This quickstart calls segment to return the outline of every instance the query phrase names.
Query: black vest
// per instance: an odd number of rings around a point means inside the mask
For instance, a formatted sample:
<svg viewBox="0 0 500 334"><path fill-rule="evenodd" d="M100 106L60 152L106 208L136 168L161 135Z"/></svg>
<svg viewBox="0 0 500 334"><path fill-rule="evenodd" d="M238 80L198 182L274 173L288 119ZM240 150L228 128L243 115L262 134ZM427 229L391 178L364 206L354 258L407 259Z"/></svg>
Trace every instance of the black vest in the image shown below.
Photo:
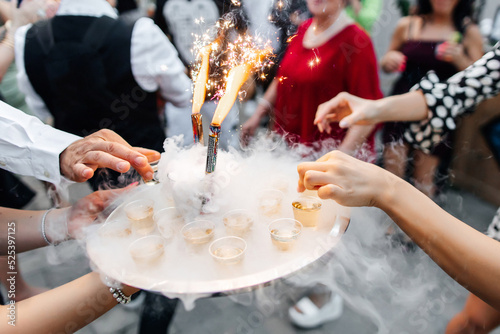
<svg viewBox="0 0 500 334"><path fill-rule="evenodd" d="M165 135L158 114L155 93L147 93L138 85L133 76L131 66L131 39L133 27L119 20L115 20L104 16L100 18L84 16L57 16L50 20L37 23L27 31L24 58L27 75L33 87L43 100L53 116L56 128L81 136L85 136L103 128L113 129L133 146L147 147L161 151Z"/></svg>

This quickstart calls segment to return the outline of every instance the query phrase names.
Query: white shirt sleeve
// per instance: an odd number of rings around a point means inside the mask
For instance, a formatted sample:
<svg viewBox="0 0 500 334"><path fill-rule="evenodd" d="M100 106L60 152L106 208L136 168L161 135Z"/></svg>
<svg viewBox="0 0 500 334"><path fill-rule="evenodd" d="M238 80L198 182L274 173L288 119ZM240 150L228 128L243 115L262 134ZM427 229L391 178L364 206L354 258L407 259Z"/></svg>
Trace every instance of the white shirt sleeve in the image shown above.
<svg viewBox="0 0 500 334"><path fill-rule="evenodd" d="M63 179L60 174L59 157L60 153L68 146L75 141L81 139L80 137L55 129L48 125L43 124L38 118L31 116L0 101L0 168L19 174L33 176L41 180L47 181L52 183L59 184Z"/></svg>
<svg viewBox="0 0 500 334"><path fill-rule="evenodd" d="M31 28L31 24L18 28L15 35L15 59L18 71L17 76L17 80L20 91L26 95L26 102L31 111L39 118L45 122L52 117L52 116L41 97L37 94L28 78L25 67L24 59L25 41L27 31Z"/></svg>
<svg viewBox="0 0 500 334"><path fill-rule="evenodd" d="M185 73L185 68L179 57L175 48L157 25L149 18L141 18L135 23L132 34L131 47L131 64L133 76L142 89L148 92L153 92L159 89L163 97L168 101L178 107L186 107L190 105L192 96L191 81Z"/></svg>

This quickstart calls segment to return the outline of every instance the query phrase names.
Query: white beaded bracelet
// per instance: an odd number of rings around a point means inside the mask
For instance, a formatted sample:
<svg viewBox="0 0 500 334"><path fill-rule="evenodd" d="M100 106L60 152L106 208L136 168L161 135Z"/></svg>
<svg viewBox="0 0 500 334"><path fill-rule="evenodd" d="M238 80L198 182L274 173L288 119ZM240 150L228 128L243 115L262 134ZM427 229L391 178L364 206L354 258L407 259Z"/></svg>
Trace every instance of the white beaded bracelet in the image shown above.
<svg viewBox="0 0 500 334"><path fill-rule="evenodd" d="M110 287L109 290L112 295L117 301L119 303L125 305L123 304L128 304L131 300L131 296L126 296L121 290L121 289Z"/></svg>
<svg viewBox="0 0 500 334"><path fill-rule="evenodd" d="M119 303L125 305L123 304L128 304L131 300L131 296L126 296L122 291L123 285L118 281L110 277L106 276L102 276L103 279L105 284L109 287L109 290L112 295L117 301Z"/></svg>
<svg viewBox="0 0 500 334"><path fill-rule="evenodd" d="M46 218L49 212L53 210L55 208L50 208L52 209L49 209L43 214L41 222L41 233L43 238L49 246L53 244L48 240L45 230L45 226Z"/></svg>

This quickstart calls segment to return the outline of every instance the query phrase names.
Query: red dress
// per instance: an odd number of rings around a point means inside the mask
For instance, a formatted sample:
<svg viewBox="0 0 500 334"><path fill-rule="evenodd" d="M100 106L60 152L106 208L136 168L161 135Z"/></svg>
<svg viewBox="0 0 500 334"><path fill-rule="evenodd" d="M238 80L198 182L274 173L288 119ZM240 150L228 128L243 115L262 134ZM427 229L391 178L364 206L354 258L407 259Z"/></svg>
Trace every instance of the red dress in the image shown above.
<svg viewBox="0 0 500 334"><path fill-rule="evenodd" d="M379 85L376 56L370 39L366 33L354 23L346 27L318 48L307 49L302 45L305 32L312 22L311 18L300 27L297 34L292 40L280 65L277 75L278 84L275 111L274 130L280 133L289 135L289 141L308 144L327 138L333 138L341 141L344 137L347 130L338 128L338 123L332 124L333 130L331 135L321 133L313 123L318 106L334 97L339 93L343 91L368 99L378 99L382 97ZM373 149L373 133L367 141Z"/></svg>

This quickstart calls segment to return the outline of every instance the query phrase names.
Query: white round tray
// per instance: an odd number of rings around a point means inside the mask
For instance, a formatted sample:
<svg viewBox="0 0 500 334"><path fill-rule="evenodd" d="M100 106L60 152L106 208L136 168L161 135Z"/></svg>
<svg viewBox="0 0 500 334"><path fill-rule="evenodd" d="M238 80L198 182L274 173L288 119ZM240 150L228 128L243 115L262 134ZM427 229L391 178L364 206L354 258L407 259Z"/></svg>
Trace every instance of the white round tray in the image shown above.
<svg viewBox="0 0 500 334"><path fill-rule="evenodd" d="M100 236L96 229L89 234L87 241L87 250L90 258L101 272L123 283L143 289L162 293L166 295L230 293L260 286L292 274L317 260L337 245L349 223L349 210L332 201L323 201L319 222L316 228L304 227L294 246L289 251L280 251L272 244L267 225L273 220L258 214L255 207L255 221L251 230L243 237L248 245L243 259L239 264L229 265L216 262L209 253L208 249L210 242L197 246L186 243L180 232L181 226L176 226L172 237L165 240L165 251L161 258L154 265L138 264L131 258L128 248L133 241L143 236L133 233L125 237ZM152 186L142 185L135 194L128 198L127 202L147 196L155 200L155 212L163 208L172 206L171 194L160 184ZM288 217L293 218L292 200L298 196L296 192L285 193L281 215L275 218ZM127 219L122 204L113 211L104 224L118 221L127 224ZM216 224L214 240L227 235L220 215L204 217L212 220ZM233 203L232 209L238 209L238 205ZM152 234L160 235L156 229Z"/></svg>

